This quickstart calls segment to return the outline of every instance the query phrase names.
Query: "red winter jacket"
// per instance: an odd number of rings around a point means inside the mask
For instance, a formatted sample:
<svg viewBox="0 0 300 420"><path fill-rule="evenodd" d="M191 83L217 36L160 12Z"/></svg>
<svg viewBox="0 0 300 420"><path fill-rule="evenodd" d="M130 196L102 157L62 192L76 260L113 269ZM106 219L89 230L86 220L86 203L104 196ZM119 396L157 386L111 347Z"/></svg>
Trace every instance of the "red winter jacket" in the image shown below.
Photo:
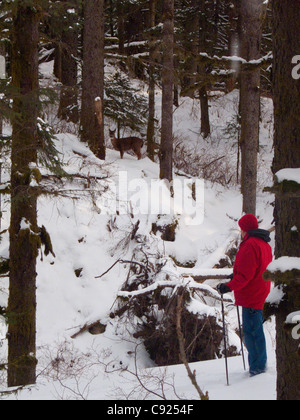
<svg viewBox="0 0 300 420"><path fill-rule="evenodd" d="M272 250L269 244L269 232L259 229L247 233L243 241L237 254L233 272L234 276L231 282L227 283L229 287L235 294L236 305L256 309L263 309L266 299L270 292L271 288L271 282L263 279L262 275L272 260Z"/></svg>

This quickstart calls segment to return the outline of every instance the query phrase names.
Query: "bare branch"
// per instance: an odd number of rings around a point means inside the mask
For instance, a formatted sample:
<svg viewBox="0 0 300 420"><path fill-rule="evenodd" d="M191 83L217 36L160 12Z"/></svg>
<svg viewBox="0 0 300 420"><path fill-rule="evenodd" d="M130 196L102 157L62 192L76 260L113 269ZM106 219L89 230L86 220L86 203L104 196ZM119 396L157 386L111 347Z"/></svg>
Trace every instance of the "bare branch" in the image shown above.
<svg viewBox="0 0 300 420"><path fill-rule="evenodd" d="M198 393L201 400L207 400L209 399L207 391L205 395L197 383L196 376L196 371L192 372L188 363L185 350L184 340L184 336L181 329L181 318L183 303L183 294L186 288L182 288L181 293L178 293L177 300L177 307L176 328L179 344L180 356L185 367L187 371L189 377L193 385L196 389Z"/></svg>

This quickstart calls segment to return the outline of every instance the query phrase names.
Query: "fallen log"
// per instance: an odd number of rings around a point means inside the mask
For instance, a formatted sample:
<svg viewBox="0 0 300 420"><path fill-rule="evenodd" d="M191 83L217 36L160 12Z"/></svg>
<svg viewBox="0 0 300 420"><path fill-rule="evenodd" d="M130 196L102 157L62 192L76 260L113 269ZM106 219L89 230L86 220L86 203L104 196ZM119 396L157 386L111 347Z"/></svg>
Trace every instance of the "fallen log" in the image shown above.
<svg viewBox="0 0 300 420"><path fill-rule="evenodd" d="M202 283L207 280L220 280L220 281L224 280L228 280L229 283L228 275L183 275L184 278L188 278L189 277L193 278L194 281L198 283Z"/></svg>
<svg viewBox="0 0 300 420"><path fill-rule="evenodd" d="M97 322L89 323L85 324L84 326L80 328L81 329L70 337L73 339L74 339L81 334L87 331L91 334L94 335L98 335L104 333L106 329L106 325L101 324L100 321L95 321Z"/></svg>

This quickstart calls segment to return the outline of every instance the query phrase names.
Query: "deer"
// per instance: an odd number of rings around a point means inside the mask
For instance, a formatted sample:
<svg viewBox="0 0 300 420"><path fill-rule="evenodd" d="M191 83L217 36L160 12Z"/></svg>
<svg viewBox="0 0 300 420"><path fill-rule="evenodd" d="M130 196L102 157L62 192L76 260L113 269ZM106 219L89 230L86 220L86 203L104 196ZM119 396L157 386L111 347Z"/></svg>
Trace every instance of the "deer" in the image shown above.
<svg viewBox="0 0 300 420"><path fill-rule="evenodd" d="M121 160L122 158L123 160L124 152L132 150L136 155L139 161L142 158L141 149L142 148L144 143L143 140L137 137L116 138L115 134L117 130L110 130L109 128L109 134L112 145L114 149L120 152Z"/></svg>

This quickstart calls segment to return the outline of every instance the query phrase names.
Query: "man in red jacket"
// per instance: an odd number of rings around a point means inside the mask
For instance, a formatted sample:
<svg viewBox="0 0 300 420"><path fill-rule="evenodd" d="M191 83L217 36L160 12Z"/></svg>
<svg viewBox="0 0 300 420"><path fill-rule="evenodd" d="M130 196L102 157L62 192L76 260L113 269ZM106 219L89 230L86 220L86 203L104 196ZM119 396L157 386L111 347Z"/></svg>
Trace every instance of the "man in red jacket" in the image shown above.
<svg viewBox="0 0 300 420"><path fill-rule="evenodd" d="M267 363L267 357L266 342L263 327L263 315L262 310L271 288L271 282L263 279L262 275L272 260L272 250L268 242L270 242L270 232L258 228L258 220L254 215L248 214L239 219L239 225L241 229L243 241L237 254L231 281L227 284L219 284L218 289L221 294L227 293L233 291L235 295L236 305L243 307L243 328L245 343L249 356L250 375L253 376L265 372Z"/></svg>

